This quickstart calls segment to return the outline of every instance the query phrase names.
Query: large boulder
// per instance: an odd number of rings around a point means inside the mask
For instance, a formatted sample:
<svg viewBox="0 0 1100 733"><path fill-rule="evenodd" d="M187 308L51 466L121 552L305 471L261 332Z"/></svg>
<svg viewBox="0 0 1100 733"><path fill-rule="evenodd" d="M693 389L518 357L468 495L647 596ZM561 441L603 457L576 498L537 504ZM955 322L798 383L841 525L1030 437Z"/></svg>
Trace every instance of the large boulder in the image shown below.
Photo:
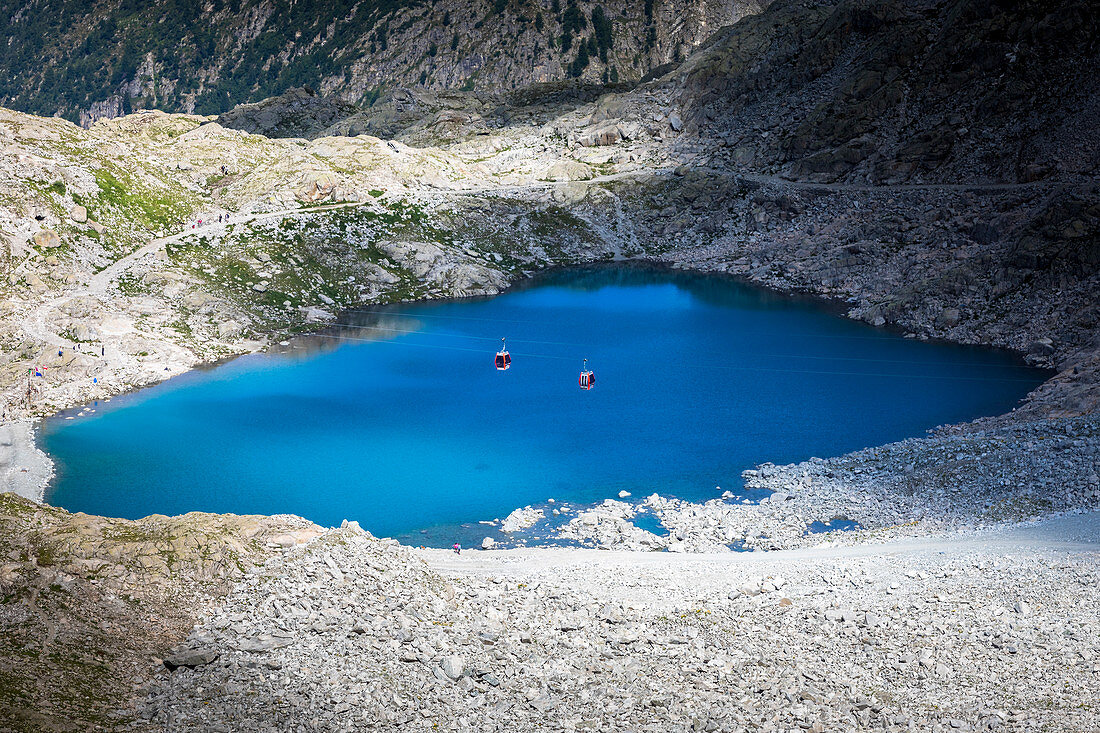
<svg viewBox="0 0 1100 733"><path fill-rule="evenodd" d="M617 124L611 123L607 123L575 133L575 139L578 144L584 147L589 147L613 145L624 139L624 135L622 130Z"/></svg>
<svg viewBox="0 0 1100 733"><path fill-rule="evenodd" d="M84 223L88 221L88 213L86 207L79 205L75 205L70 212L70 218L75 222L80 223Z"/></svg>
<svg viewBox="0 0 1100 733"><path fill-rule="evenodd" d="M336 186L335 178L329 174L310 174L304 177L302 184L295 192L295 198L302 203L315 203L329 199L335 198Z"/></svg>
<svg viewBox="0 0 1100 733"><path fill-rule="evenodd" d="M546 169L542 177L548 180L556 182L564 182L582 180L590 180L593 176L592 170L586 165L575 161L563 160L550 164Z"/></svg>
<svg viewBox="0 0 1100 733"><path fill-rule="evenodd" d="M192 310L201 308L217 300L214 296L204 292L196 290L186 294L183 299L184 306Z"/></svg>
<svg viewBox="0 0 1100 733"><path fill-rule="evenodd" d="M76 341L83 342L91 342L99 339L99 334L95 328L85 323L76 323L73 328L73 334Z"/></svg>
<svg viewBox="0 0 1100 733"><path fill-rule="evenodd" d="M62 242L57 232L51 229L45 229L35 234L33 238L35 247L46 248L54 248L62 246Z"/></svg>
<svg viewBox="0 0 1100 733"><path fill-rule="evenodd" d="M937 319L938 325L949 328L956 326L959 322L961 317L959 309L955 308L947 308L942 310Z"/></svg>
<svg viewBox="0 0 1100 733"><path fill-rule="evenodd" d="M206 648L202 649L185 649L166 657L163 661L164 665L170 670L174 670L181 667L193 668L211 663L217 659L220 654L218 650L213 648Z"/></svg>
<svg viewBox="0 0 1100 733"><path fill-rule="evenodd" d="M218 324L218 336L223 339L232 338L239 336L242 330L242 325L234 320L230 319L231 320L224 321Z"/></svg>

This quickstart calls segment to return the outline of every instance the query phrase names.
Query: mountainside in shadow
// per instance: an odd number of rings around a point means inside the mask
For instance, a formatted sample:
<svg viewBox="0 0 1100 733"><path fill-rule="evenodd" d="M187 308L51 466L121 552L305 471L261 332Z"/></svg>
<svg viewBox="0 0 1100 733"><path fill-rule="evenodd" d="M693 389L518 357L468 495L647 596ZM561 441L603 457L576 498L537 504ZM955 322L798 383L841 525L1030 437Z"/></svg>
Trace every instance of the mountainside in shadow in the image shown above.
<svg viewBox="0 0 1100 733"><path fill-rule="evenodd" d="M765 6L767 0L643 0L440 0L326 0L317 3L298 0L100 0L0 0L0 25L8 42L0 46L0 106L43 115L59 114L82 124L144 108L214 114L304 85L353 103L370 102L383 90L397 86L429 88L503 89L568 78L607 82L637 80L656 66L681 60L717 29Z"/></svg>
<svg viewBox="0 0 1100 733"><path fill-rule="evenodd" d="M1100 114L1100 21L1095 3L1079 0L1056 2L999 2L995 0L923 0L903 4L850 0L834 4L779 1L764 12L723 30L699 53L663 81L666 94L680 102L686 133L720 140L735 153L729 160L801 179L885 183L917 178L922 180L1012 182L1095 172L1100 162L1100 141L1094 133Z"/></svg>

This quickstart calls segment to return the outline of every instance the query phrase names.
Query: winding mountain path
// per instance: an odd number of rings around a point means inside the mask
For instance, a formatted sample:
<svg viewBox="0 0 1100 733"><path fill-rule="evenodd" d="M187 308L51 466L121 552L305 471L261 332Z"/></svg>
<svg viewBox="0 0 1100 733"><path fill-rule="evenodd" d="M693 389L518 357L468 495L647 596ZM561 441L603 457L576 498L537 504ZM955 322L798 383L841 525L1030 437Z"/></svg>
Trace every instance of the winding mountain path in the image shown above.
<svg viewBox="0 0 1100 733"><path fill-rule="evenodd" d="M777 175L761 174L719 168L686 166L692 172L754 182L763 185L771 185L797 189L840 192L886 193L916 191L972 192L1041 189L1046 187L1062 185L1099 184L1083 177L1079 180L1044 180L1011 183L1005 182L870 184L833 183L790 180ZM586 180L562 181L543 181L527 184L517 184L493 187L487 186L454 190L456 194L467 195L522 193L527 191L546 190L570 184L594 185L632 178L670 176L681 166L667 166L597 176Z"/></svg>
<svg viewBox="0 0 1100 733"><path fill-rule="evenodd" d="M232 215L223 222L207 224L194 228L189 228L175 234L154 239L90 277L85 285L66 292L42 303L24 317L18 324L24 333L44 343L55 346L71 346L73 342L55 333L47 324L47 318L50 313L75 298L88 296L103 297L112 282L136 263L147 257L154 255L171 243L179 241L187 236L200 233L222 231L233 225L266 220L296 214L306 214L362 206L364 201L338 203L308 208L281 209L269 212Z"/></svg>
<svg viewBox="0 0 1100 733"><path fill-rule="evenodd" d="M227 226L296 214L306 214L361 206L364 202L344 202L305 209L291 208L268 212L233 215L223 222L185 230L169 236L154 239L92 276L84 287L74 289L40 304L21 320L20 326L25 333L45 343L55 346L67 346L73 343L52 331L47 325L47 315L76 297L105 295L108 285L137 262L163 249L166 245L198 232L223 231ZM950 184L928 183L869 185L791 181L778 176L731 171L700 166L693 171L750 181L761 184L803 189L843 192L955 191L995 191L1035 189L1059 184L1051 181L1039 181L1020 183L970 183ZM674 175L676 168L667 166L602 175L583 181L541 181L533 183L456 189L452 193L463 196L476 195L505 195L552 189L569 184L595 185L634 178Z"/></svg>

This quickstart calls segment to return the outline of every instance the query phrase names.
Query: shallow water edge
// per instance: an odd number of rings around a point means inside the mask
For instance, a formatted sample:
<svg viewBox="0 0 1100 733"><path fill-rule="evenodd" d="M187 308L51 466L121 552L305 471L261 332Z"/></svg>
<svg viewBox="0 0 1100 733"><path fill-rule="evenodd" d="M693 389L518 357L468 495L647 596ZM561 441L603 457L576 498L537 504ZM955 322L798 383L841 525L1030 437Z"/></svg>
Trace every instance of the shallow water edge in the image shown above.
<svg viewBox="0 0 1100 733"><path fill-rule="evenodd" d="M812 304L818 312L824 310L815 306L820 306L820 299L795 296L791 297L751 285L747 287L743 284L729 285L736 280L728 276L701 275L664 268L649 268L633 265L626 267L617 266L610 268L606 266L564 269L545 272L534 278L523 281L513 288L509 289L505 295L516 295L564 278L570 284L575 285L580 284L583 291L586 278L593 278L603 281L619 279L629 280L638 277L639 273L653 275L662 281L687 282L690 289L698 297L724 297L730 292L741 293L737 297L742 298L748 295L754 300L759 300L766 306L768 302L782 304L783 308L793 307L800 302ZM413 303L384 307L379 305L376 312L389 313L400 308L413 309L418 306L428 305L435 307L445 304L445 301L431 301L427 303ZM304 342L314 341L309 350L316 350L316 336L312 335L292 342L284 349L292 351ZM480 298L459 300L463 305L481 303L492 299ZM342 321L353 321L359 310L343 315ZM143 399L135 396L144 394L138 391L123 399L123 405L131 399ZM342 329L348 328L347 324L336 324L331 330L338 333ZM830 318L839 314L839 307L830 308ZM81 408L62 417L70 417L85 411ZM185 383L198 377L190 376L178 377ZM195 370L188 375L210 371L210 367L200 370ZM254 355L246 358L265 359L266 355ZM708 291L711 284L718 288L717 293ZM415 537L401 537L417 544ZM279 353L279 349L270 349L271 353ZM869 327L860 326L860 330L866 327L868 331L874 331ZM112 401L114 408L119 406L118 402ZM746 468L754 464L740 464Z"/></svg>

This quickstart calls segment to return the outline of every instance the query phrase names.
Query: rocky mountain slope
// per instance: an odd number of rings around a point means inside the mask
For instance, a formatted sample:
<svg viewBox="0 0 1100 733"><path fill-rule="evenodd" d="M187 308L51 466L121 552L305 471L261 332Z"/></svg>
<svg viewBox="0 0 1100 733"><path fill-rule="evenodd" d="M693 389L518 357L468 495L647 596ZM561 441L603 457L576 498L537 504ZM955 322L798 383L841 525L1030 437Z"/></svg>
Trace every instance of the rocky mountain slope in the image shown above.
<svg viewBox="0 0 1100 733"><path fill-rule="evenodd" d="M880 183L921 182L1014 182L1094 176L1100 163L1100 143L1087 132L1100 114L1100 67L1095 40L1100 23L1094 4L1084 2L1022 3L928 0L914 3L777 3L769 13L751 17L716 34L702 51L663 81L668 94L681 104L685 131L722 140L730 162L803 180Z"/></svg>
<svg viewBox="0 0 1100 733"><path fill-rule="evenodd" d="M61 114L82 124L144 108L211 114L305 85L352 103L369 103L382 91L396 87L502 89L578 77L602 82L635 81L657 66L683 59L715 30L765 6L764 0L646 0L640 3L623 0L366 0L359 2L288 2L284 0L217 0L205 3L182 0L149 3L115 0L90 4L74 0L5 0L0 6L7 43L0 50L0 105L43 115Z"/></svg>
<svg viewBox="0 0 1100 733"><path fill-rule="evenodd" d="M549 265L632 255L699 269L724 271L769 285L848 299L853 317L931 337L1012 347L1061 372L1030 404L1074 415L1096 405L1100 206L1090 125L1095 111L1075 96L1098 55L1075 31L1054 49L1037 30L1084 11L1072 0L1059 9L1027 5L1016 13L970 0L867 10L855 0L808 5L783 1L721 33L672 73L629 90L600 90L579 81L540 85L511 93L396 91L366 110L299 91L218 118L151 113L100 122L87 132L63 121L4 112L0 127L5 185L0 212L7 248L2 371L12 411L22 403L18 386L28 367L46 366L33 409L51 409L171 375L200 361L256 347L267 339L360 303L496 292L510 280ZM990 118L983 106L954 105L974 139L998 135L998 148L955 142L918 166L896 168L897 150L936 129L942 105L897 124L904 110L888 105L876 116L891 128L860 133L875 159L826 174L805 167L838 141L813 122L818 107L838 110L833 125L861 106L851 100L851 84L893 46L874 40L896 26L921 37L965 38L1020 51L1022 61L964 73L950 98L974 97L995 84L1034 83L1041 72L1067 93ZM926 96L945 72L927 54L894 58L904 86ZM996 171L975 168L982 157L1014 144L1023 165ZM1030 116L1051 121L1047 137L1027 134ZM886 165L892 172L884 182L872 173Z"/></svg>
<svg viewBox="0 0 1100 733"><path fill-rule="evenodd" d="M0 494L0 726L3 730L66 731L114 728L133 693L132 680L148 675L152 661L186 638L202 607L221 598L250 569L285 548L315 537L320 529L298 518L216 516L195 513L173 518L154 516L136 522L69 513L8 494Z"/></svg>
<svg viewBox="0 0 1100 733"><path fill-rule="evenodd" d="M1095 12L1089 4L931 0L914 3L780 1L718 33L679 66L644 82L602 86L595 75L510 90L390 89L373 101L299 89L216 116L148 112L79 125L0 109L0 381L4 420L23 420L170 377L203 362L279 345L301 330L331 327L340 311L366 304L493 293L548 266L633 259L732 276L774 288L812 293L844 304L850 317L913 336L1010 347L1057 373L1011 414L853 455L791 466L763 466L748 479L775 492L764 505L658 503L680 550L711 549L737 537L756 547L805 545L804 519L860 508L865 539L940 531L1098 506L1096 407L1100 400L1100 196L1098 189ZM209 611L190 643L185 669L140 691L133 728L311 721L322 730L350 711L385 729L478 720L516 729L560 718L574 728L739 729L754 721L787 728L988 729L1049 721L1071 730L1089 725L1088 686L1096 674L1087 600L1096 561L1050 554L867 563L857 574L826 562L785 573L797 588L749 577L700 575L711 595L682 592L678 570L615 576L581 600L544 574L463 567L446 579L396 548L347 527L247 578L221 613L202 600L155 622L157 644L175 641L191 620ZM92 638L87 656L32 658L10 648L0 690L24 729L63 727L66 713L104 697L90 687L68 702L33 680L44 670L73 677L100 664L128 680L147 679L136 660L159 654L145 636L127 642L143 620L66 566L108 554L107 583L141 583L129 557L156 559L175 546L161 535L201 531L203 547L232 546L253 520L154 517L135 524L88 518L13 501L3 507L4 622L17 641ZM630 546L621 509L612 505L577 521L577 538L604 547ZM626 694L611 705L579 691L609 678ZM388 697L347 660L365 660L399 692ZM658 589L667 605L628 610L622 598ZM786 674L791 649L813 650L809 674ZM21 452L4 444L0 466L9 477ZM246 685L271 691L262 708L240 693ZM23 712L51 705L64 712L43 723ZM131 651L117 658L100 650L114 644ZM399 11L437 13L440 3Z"/></svg>

